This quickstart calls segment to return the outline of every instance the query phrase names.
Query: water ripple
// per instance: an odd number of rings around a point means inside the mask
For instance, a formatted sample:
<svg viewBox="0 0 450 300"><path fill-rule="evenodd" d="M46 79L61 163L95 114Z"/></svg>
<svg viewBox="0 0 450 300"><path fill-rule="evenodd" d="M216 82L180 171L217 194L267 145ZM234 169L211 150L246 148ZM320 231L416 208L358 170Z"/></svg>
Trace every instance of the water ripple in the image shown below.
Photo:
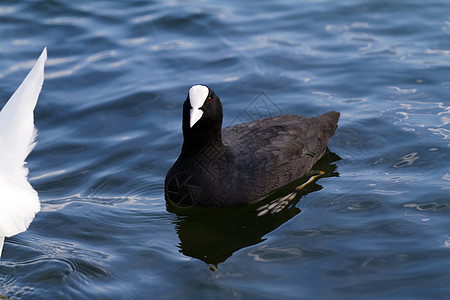
<svg viewBox="0 0 450 300"><path fill-rule="evenodd" d="M253 3L245 2L122 1L84 2L58 0L50 1L9 1L0 3L0 98L3 104L13 92L45 45L49 53L44 87L34 116L39 133L37 146L28 159L29 179L40 195L42 207L28 231L6 240L0 267L0 296L18 298L128 299L211 298L295 299L299 297L332 299L365 298L443 298L448 289L449 209L448 205L450 117L448 68L449 64L449 5L444 1L303 1L301 5L287 1ZM166 207L163 188L164 175L179 153L182 140L181 111L189 85L201 83L211 85L223 100L225 124L237 122L257 95L265 94L283 113L311 116L330 110L342 111L339 129L328 145L341 159L321 164L317 168L332 168L333 177L321 178L297 203L266 219L256 219L245 209L199 211L197 216L178 214ZM214 266L203 263L212 257L221 262Z"/></svg>

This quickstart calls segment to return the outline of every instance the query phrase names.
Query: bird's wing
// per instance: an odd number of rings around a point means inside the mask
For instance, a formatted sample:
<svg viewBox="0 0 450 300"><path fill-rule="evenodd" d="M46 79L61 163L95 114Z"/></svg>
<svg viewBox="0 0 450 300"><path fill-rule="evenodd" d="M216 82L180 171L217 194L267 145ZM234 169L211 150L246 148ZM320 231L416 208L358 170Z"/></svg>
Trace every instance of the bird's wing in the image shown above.
<svg viewBox="0 0 450 300"><path fill-rule="evenodd" d="M45 48L34 66L25 79L0 112L0 239L11 236L26 230L36 214L40 209L39 199L37 193L31 186L27 180L28 170L25 166L25 160L35 145L36 130L34 126L34 119L33 112L43 84L44 76L44 65L47 58L47 52Z"/></svg>

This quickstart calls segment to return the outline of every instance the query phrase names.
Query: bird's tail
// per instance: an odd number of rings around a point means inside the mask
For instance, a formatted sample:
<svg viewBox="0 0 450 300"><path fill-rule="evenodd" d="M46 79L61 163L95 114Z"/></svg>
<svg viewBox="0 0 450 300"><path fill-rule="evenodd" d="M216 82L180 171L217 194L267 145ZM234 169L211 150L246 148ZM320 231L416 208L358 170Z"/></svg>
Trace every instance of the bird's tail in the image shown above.
<svg viewBox="0 0 450 300"><path fill-rule="evenodd" d="M320 156L322 156L325 152L327 148L327 145L331 137L335 133L338 126L339 116L340 118L340 113L335 111L331 111L319 116L318 117L320 124L320 130L318 136L321 151Z"/></svg>
<svg viewBox="0 0 450 300"><path fill-rule="evenodd" d="M335 132L338 126L337 124L340 116L340 113L335 111L331 111L319 116L319 120L320 118L322 120L321 125L322 130L326 132L329 137L331 137Z"/></svg>

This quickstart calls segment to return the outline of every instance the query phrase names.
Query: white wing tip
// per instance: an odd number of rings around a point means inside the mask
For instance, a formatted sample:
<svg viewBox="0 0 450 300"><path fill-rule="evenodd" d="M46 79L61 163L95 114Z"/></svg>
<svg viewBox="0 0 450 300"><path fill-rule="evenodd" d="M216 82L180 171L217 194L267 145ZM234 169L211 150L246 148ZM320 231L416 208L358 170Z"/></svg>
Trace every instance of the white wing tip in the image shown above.
<svg viewBox="0 0 450 300"><path fill-rule="evenodd" d="M44 48L36 63L35 62L35 66L40 64L44 64L46 62L47 58L47 47L44 47Z"/></svg>
<svg viewBox="0 0 450 300"><path fill-rule="evenodd" d="M1 257L2 252L4 241L4 237L0 236L0 259Z"/></svg>
<svg viewBox="0 0 450 300"><path fill-rule="evenodd" d="M47 58L47 47L44 47L44 48L41 54L40 59L42 56L45 61Z"/></svg>

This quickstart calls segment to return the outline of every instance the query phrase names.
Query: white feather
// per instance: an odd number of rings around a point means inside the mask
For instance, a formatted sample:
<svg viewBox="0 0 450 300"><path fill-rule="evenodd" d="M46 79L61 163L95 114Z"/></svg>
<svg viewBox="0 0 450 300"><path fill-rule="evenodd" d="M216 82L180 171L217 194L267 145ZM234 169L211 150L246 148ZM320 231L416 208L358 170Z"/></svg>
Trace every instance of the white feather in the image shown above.
<svg viewBox="0 0 450 300"><path fill-rule="evenodd" d="M4 237L8 237L17 234L26 230L36 214L40 209L40 205L38 195L27 180L28 170L25 165L25 160L35 145L35 139L37 132L34 126L34 116L33 112L35 107L43 84L44 76L44 65L47 58L47 50L45 48L34 66L25 79L0 112L0 256Z"/></svg>

